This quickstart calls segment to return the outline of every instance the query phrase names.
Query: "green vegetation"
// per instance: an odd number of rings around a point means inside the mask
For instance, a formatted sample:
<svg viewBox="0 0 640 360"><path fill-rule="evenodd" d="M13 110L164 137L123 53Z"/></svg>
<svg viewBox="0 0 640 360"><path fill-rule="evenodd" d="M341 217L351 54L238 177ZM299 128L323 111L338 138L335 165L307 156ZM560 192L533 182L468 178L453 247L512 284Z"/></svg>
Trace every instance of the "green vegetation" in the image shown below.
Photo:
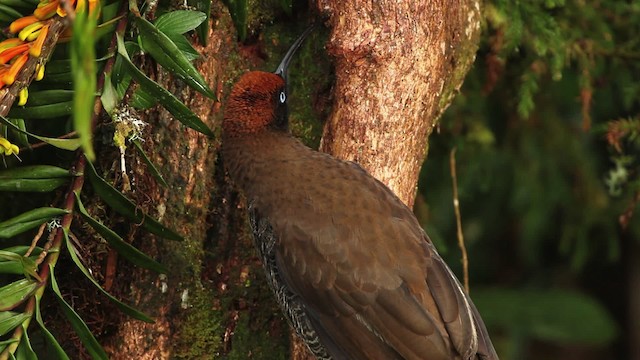
<svg viewBox="0 0 640 360"><path fill-rule="evenodd" d="M470 258L471 292L488 324L502 359L569 359L573 354L533 345L542 342L559 346L592 347L601 358L626 358L625 342L634 340L624 338L626 289L622 275L626 265L623 253L638 246L640 227L637 215L640 189L640 54L637 37L640 8L637 3L610 1L587 3L579 1L505 1L488 1L484 7L485 22L482 43L474 69L467 76L462 91L440 121L440 129L431 136L429 156L422 172L417 210L431 237L451 265L459 264L449 165L449 153L455 146L463 227Z"/></svg>

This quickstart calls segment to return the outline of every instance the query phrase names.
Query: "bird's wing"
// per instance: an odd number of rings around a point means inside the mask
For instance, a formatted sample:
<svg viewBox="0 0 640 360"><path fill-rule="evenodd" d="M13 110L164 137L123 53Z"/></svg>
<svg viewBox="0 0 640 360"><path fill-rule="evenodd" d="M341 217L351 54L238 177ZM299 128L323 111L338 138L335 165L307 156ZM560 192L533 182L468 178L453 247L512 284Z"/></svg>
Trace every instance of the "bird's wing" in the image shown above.
<svg viewBox="0 0 640 360"><path fill-rule="evenodd" d="M342 210L334 208L324 210L313 206L313 201L294 209L296 216L286 216L273 224L276 235L280 240L276 250L278 265L284 279L306 304L311 317L330 339L333 348L346 358L362 358L449 359L453 358L474 359L477 351L484 352L487 359L497 359L480 318L468 297L464 293L458 281L438 254L408 208L377 180L370 191L357 194L358 204L344 204ZM366 354L356 357L357 348L386 349L389 355L377 357Z"/></svg>
<svg viewBox="0 0 640 360"><path fill-rule="evenodd" d="M342 349L349 359L361 347L358 341L372 342L383 348L389 347L403 359L449 359L454 352L448 342L474 350L469 329L469 316L460 312L466 305L449 279L449 274L426 252L422 258L411 256L397 259L395 265L381 264L375 256L366 260L366 254L347 255L347 264L337 264L314 248L313 241L306 240L307 246L277 250L278 266L285 280L306 303L310 315L331 338L337 349ZM293 235L303 241L311 238L298 229L297 235L287 234L289 240ZM416 253L425 251L416 246ZM416 281L419 273L422 279Z"/></svg>

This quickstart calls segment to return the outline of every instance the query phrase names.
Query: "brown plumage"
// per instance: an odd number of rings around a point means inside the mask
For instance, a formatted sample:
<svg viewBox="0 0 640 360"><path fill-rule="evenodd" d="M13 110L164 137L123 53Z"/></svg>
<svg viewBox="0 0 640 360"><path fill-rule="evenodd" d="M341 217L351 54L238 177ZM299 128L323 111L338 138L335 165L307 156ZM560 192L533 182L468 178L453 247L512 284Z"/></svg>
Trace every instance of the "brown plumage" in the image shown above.
<svg viewBox="0 0 640 360"><path fill-rule="evenodd" d="M384 185L354 163L342 161L310 149L287 133L286 88L286 66L300 39L285 58L277 73L251 72L243 75L232 90L225 109L223 128L223 159L231 177L247 198L257 244L271 285L288 318L314 354L320 359L497 359L481 318L453 274L438 254L411 211Z"/></svg>

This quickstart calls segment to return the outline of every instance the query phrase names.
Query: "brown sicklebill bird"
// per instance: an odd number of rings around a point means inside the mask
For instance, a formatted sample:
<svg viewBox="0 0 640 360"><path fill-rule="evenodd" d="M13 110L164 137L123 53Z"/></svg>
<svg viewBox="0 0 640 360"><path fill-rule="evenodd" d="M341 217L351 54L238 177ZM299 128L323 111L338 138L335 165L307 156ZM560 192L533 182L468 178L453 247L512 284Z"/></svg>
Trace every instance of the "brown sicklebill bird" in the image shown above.
<svg viewBox="0 0 640 360"><path fill-rule="evenodd" d="M482 320L452 272L441 258L409 208L387 187L353 162L343 161L308 148L288 133L287 92L287 68L292 56L309 32L311 27L291 47L275 73L254 71L243 75L233 88L225 108L223 128L223 160L233 181L246 195L254 236L270 284L289 322L318 359L412 359L433 360L456 359L498 359Z"/></svg>

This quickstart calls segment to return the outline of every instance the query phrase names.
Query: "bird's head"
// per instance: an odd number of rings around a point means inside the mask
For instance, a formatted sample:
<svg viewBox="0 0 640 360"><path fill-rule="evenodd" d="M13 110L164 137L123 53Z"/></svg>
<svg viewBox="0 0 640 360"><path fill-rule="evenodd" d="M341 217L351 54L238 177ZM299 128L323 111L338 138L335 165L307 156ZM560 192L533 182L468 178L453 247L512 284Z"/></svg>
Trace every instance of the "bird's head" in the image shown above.
<svg viewBox="0 0 640 360"><path fill-rule="evenodd" d="M304 40L315 26L311 26L297 39L289 49L274 73L255 71L244 74L233 87L227 102L224 113L223 130L227 136L242 134L254 133L267 128L286 130L288 126L287 89L287 69L293 56Z"/></svg>

